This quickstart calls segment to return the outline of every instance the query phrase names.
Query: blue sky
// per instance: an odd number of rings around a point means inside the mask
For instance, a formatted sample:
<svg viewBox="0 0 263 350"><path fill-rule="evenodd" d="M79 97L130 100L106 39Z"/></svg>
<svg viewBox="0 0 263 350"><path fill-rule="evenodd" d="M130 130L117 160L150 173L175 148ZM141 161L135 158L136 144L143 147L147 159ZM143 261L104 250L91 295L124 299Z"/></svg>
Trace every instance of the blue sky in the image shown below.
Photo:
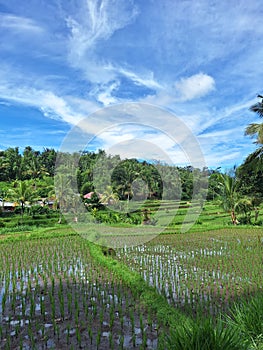
<svg viewBox="0 0 263 350"><path fill-rule="evenodd" d="M182 120L199 142L207 167L214 168L220 166L225 168L240 164L255 147L252 140L244 135L244 129L249 123L258 121L258 117L249 111L249 107L258 100L256 95L263 92L263 71L262 67L263 51L263 9L260 1L156 0L47 0L0 0L0 138L0 149L18 146L22 149L28 145L41 151L45 147L59 148L66 135L77 123L95 113L95 123L101 124L99 111L103 108L126 102L135 102L151 104L173 113L176 117L170 128L175 128L177 118ZM176 163L176 151L161 129L157 139L163 152L173 156ZM125 132L118 130L107 132L112 144L125 141ZM136 139L142 132L146 137L147 129L139 130L133 126L128 132L128 140ZM144 115L144 125L152 126L151 115ZM97 140L98 146L103 147L103 140ZM154 137L149 129L148 139Z"/></svg>

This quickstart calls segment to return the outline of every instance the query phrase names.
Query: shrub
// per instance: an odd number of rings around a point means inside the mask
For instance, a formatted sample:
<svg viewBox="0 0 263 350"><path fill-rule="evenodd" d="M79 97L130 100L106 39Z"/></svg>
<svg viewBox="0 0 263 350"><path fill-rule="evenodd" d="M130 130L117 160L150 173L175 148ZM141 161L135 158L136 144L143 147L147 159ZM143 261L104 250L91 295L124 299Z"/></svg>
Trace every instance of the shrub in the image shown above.
<svg viewBox="0 0 263 350"><path fill-rule="evenodd" d="M38 205L34 205L30 207L29 212L30 213L32 217L34 217L38 215L42 215L44 214L46 215L50 213L50 211L49 207L45 206Z"/></svg>

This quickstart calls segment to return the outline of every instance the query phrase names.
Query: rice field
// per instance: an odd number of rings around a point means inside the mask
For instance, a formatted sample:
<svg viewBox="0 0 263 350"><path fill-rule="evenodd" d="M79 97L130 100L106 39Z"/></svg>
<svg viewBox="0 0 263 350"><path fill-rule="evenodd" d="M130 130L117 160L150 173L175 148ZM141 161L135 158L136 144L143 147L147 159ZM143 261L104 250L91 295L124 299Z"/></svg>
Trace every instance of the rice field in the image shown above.
<svg viewBox="0 0 263 350"><path fill-rule="evenodd" d="M116 249L116 257L104 257L99 247L89 245L86 239L65 228L65 235L41 238L35 234L33 239L20 239L0 242L0 349L112 349L163 349L161 341L163 335L172 329L165 328L157 313L150 312L137 290L150 286L149 292L163 297L168 307L164 306L163 319L173 318L171 322L175 328L181 314L181 321L196 319L201 315L216 321L221 314L227 315L232 305L243 298L248 300L258 292L262 293L263 283L263 233L258 229L242 229L238 228L199 233L161 235L144 244ZM96 250L106 264L100 264L96 258ZM131 285L124 278L130 271ZM158 311L158 305L153 305L152 310ZM149 303L157 301L153 294L153 298ZM141 288L132 288L139 283ZM178 313L169 312L176 309ZM114 268L109 268L111 263Z"/></svg>
<svg viewBox="0 0 263 350"><path fill-rule="evenodd" d="M156 349L158 338L158 326L153 318L144 311L137 302L136 297L121 281L106 269L96 266L89 254L86 241L76 236L69 237L22 241L11 243L4 243L0 245L0 349L7 349L130 349Z"/></svg>
<svg viewBox="0 0 263 350"><path fill-rule="evenodd" d="M191 316L204 315L215 317L222 313L226 313L231 305L242 297L247 298L262 290L263 286L263 233L259 230L235 229L180 235L161 235L149 243L134 247L128 247L118 250L118 259L128 265L130 269L138 272L148 284L155 287L159 292L165 296L171 305L184 311Z"/></svg>

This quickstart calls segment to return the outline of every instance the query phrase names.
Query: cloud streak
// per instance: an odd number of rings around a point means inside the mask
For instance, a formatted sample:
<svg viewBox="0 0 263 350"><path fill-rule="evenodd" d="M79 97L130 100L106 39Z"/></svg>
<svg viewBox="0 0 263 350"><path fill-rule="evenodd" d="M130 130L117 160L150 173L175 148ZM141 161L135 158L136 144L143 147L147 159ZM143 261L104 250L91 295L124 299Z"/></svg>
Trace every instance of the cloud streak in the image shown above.
<svg viewBox="0 0 263 350"><path fill-rule="evenodd" d="M32 32L35 34L43 33L44 29L36 23L36 22L29 18L12 15L1 13L0 14L0 28L9 30L13 31L17 34L21 32L21 31L26 32L28 33L26 34L32 34Z"/></svg>
<svg viewBox="0 0 263 350"><path fill-rule="evenodd" d="M23 4L17 0L9 0L0 14L1 41L0 46L0 107L14 109L19 105L38 109L48 121L57 120L73 125L100 108L124 102L145 102L163 107L182 120L199 140L210 164L216 163L217 159L229 163L243 159L250 148L249 140L243 136L243 130L247 124L258 119L247 110L256 101L255 97L262 88L263 75L260 62L263 52L263 29L261 25L263 12L261 4L254 0L249 1L242 0L237 3L211 2L207 0L189 1L138 2L130 0L81 0L38 2L30 0ZM154 136L167 152L169 148L163 137ZM151 115L144 115L145 123L151 125ZM138 130L132 133L135 139L139 134Z"/></svg>
<svg viewBox="0 0 263 350"><path fill-rule="evenodd" d="M111 1L105 0L100 1L94 0L82 1L77 3L74 9L76 14L71 14L66 17L66 22L70 32L68 44L68 56L70 64L75 68L78 68L84 71L87 77L97 83L102 76L101 74L96 77L94 70L97 74L101 66L95 62L100 59L96 55L96 46L99 41L107 41L115 32L124 27L133 21L137 14L136 8L131 1L119 0L113 5ZM103 67L106 68L106 73L105 78L112 76L107 70L105 62Z"/></svg>

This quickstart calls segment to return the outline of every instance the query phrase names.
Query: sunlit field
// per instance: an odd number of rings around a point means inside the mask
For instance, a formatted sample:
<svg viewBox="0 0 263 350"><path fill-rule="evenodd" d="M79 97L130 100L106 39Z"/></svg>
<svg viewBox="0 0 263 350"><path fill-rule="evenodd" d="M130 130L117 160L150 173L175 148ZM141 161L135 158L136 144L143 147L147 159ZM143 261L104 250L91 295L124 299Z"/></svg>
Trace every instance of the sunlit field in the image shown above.
<svg viewBox="0 0 263 350"><path fill-rule="evenodd" d="M91 258L85 241L78 237L69 237L27 241L20 241L15 244L5 243L1 245L0 274L0 318L1 324L0 333L1 345L8 349L35 349L80 348L96 349L137 348L141 347L152 349L157 348L157 325L150 315L145 315L130 290L122 285L122 281L110 273L107 269L97 266Z"/></svg>
<svg viewBox="0 0 263 350"><path fill-rule="evenodd" d="M79 234L68 226L38 229L22 232L8 232L0 236L0 349L167 349L172 350L193 349L193 339L203 339L203 334L214 334L213 339L205 348L202 342L195 349L261 349L263 329L262 299L263 277L263 234L260 228L227 227L216 230L200 231L202 224L196 223L191 233L157 235L158 224L152 227L155 238L139 245L132 245L133 241L127 236L126 225L121 240L122 248L117 248L110 254L107 246L103 248L90 242L84 234ZM98 224L103 237L103 230L108 230L106 225ZM117 241L121 238L114 234L110 239ZM201 222L205 217L205 209L201 215ZM213 347L213 342L220 345ZM139 232L140 226L135 228Z"/></svg>
<svg viewBox="0 0 263 350"><path fill-rule="evenodd" d="M221 312L227 312L230 306L241 297L248 298L258 291L262 291L263 283L263 236L261 232L247 229L230 230L225 229L211 232L180 235L162 235L147 244L135 247L128 247L118 251L118 258L132 269L137 271L146 281L164 295L172 306L183 310L193 316L197 314L216 316Z"/></svg>

